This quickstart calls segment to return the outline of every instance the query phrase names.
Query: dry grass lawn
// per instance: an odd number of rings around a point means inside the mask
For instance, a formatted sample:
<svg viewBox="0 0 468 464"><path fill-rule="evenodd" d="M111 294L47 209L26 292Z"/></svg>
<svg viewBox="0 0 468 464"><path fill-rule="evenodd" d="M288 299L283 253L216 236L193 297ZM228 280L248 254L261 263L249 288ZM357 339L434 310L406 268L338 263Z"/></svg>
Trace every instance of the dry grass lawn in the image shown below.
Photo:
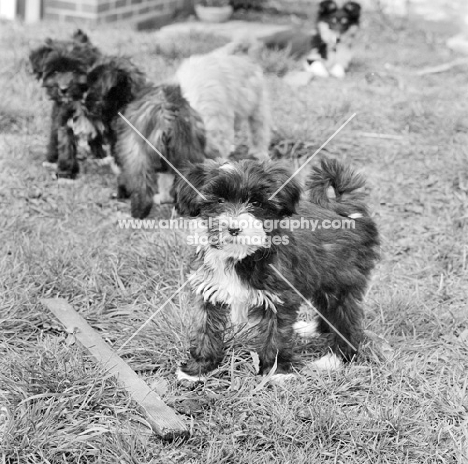
<svg viewBox="0 0 468 464"><path fill-rule="evenodd" d="M300 91L288 87L275 74L268 74L276 129L288 139L310 141L316 148L354 111L358 117L325 149L328 154L352 164L367 175L372 207L382 235L382 258L366 301L366 328L388 340L394 352L386 359L365 343L359 361L331 375L305 369L299 379L284 386L261 386L252 361L238 340L229 345L224 364L203 384L190 389L174 382L175 367L186 355L191 301L188 292L174 298L120 354L172 406L185 415L193 433L188 440L168 443L150 434L144 419L114 380L96 366L39 302L42 297L67 298L115 350L183 284L190 251L179 233L172 231L144 232L118 229L115 214L129 211L129 205L110 199L116 183L111 173L89 165L74 185L57 185L42 168L49 122L50 103L28 71L27 51L47 35L66 37L71 29L53 24L28 26L0 23L0 462L11 464L51 463L195 464L442 463L468 463L468 308L468 68L455 68L442 74L416 76L413 71L454 58L443 45L447 30L434 24L387 21L367 17L363 42L353 69L344 82L316 80ZM181 37L179 44L157 44L153 34L110 28L89 31L92 38L106 52L130 54L154 81L170 76L182 56L208 50L224 41L211 37ZM265 68L278 71L293 64L264 57ZM297 346L306 361L316 354L311 346Z"/></svg>

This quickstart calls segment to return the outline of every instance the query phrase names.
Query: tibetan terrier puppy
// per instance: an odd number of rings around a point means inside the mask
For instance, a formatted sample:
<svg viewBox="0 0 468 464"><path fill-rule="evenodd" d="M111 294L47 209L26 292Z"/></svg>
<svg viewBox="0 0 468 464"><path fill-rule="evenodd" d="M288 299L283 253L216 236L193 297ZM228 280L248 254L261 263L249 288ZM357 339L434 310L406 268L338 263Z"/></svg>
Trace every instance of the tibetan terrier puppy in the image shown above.
<svg viewBox="0 0 468 464"><path fill-rule="evenodd" d="M91 44L87 35L78 29L73 35L71 40L57 40L47 39L44 44L32 51L29 57L33 72L46 90L47 95L53 101L51 121L51 128L45 164L58 163L57 174L61 177L75 177L79 169L74 145L70 145L73 141L73 132L68 123L73 116L86 89L87 71L101 56L99 50Z"/></svg>
<svg viewBox="0 0 468 464"><path fill-rule="evenodd" d="M144 218L150 213L153 203L173 203L173 188L175 169L179 170L188 162L198 163L205 160L205 131L202 119L186 100L178 83L172 82L148 87L142 91L136 100L129 104L123 114L125 120L119 120L117 141L115 151L117 163L121 170L118 182L118 198L131 197L131 215L136 218Z"/></svg>
<svg viewBox="0 0 468 464"><path fill-rule="evenodd" d="M370 275L378 257L379 238L376 225L369 215L360 190L364 184L362 178L333 160L325 160L312 174L303 200L300 186L282 164L269 161L243 160L237 163L210 161L190 167L176 183L177 208L181 214L198 220L198 228L191 238L197 249L190 280L194 296L194 319L191 336L190 359L182 365L178 373L179 379L197 380L216 368L223 360L224 332L229 324L248 324L252 347L260 355L260 372L266 375L276 363L278 375L290 372L296 360L293 353L294 330L298 327L303 332L330 332L333 336L332 352L315 363L318 368L336 367L343 360L351 361L356 354L362 337L363 301ZM304 324L296 325L299 308L305 302L312 304L318 313L318 321L304 328Z"/></svg>
<svg viewBox="0 0 468 464"><path fill-rule="evenodd" d="M305 31L298 29L285 30L263 38L261 40L266 48L271 49L287 50L291 57L303 60L305 69L315 75L321 77L332 76L343 79L353 57L353 46L356 34L359 28L361 8L357 2L351 1L342 2L341 7L336 0L324 0L320 2L317 18L317 31Z"/></svg>
<svg viewBox="0 0 468 464"><path fill-rule="evenodd" d="M191 56L183 62L177 71L176 78L182 89L183 94L189 103L201 116L205 125L208 156L227 158L235 147L235 134L245 122L248 127L250 154L259 159L268 158L268 148L270 137L270 115L268 97L261 67L247 55L252 42L238 41L229 44L206 55Z"/></svg>
<svg viewBox="0 0 468 464"><path fill-rule="evenodd" d="M352 1L340 2L333 0L323 0L319 5L317 24L318 33L321 39L326 45L326 55L322 61L326 69L331 76L339 78L343 78L353 58L353 47L356 35L359 29L361 11L361 7L358 2ZM312 70L316 66L317 58L313 52L306 57L306 70Z"/></svg>
<svg viewBox="0 0 468 464"><path fill-rule="evenodd" d="M115 151L115 146L117 138L117 122L119 112L124 110L148 84L145 76L129 59L124 57L106 56L95 63L88 71L86 78L86 90L79 109L75 112L72 124L74 133L79 145L87 149L93 158L105 158L104 145L109 145L111 157L116 158Z"/></svg>

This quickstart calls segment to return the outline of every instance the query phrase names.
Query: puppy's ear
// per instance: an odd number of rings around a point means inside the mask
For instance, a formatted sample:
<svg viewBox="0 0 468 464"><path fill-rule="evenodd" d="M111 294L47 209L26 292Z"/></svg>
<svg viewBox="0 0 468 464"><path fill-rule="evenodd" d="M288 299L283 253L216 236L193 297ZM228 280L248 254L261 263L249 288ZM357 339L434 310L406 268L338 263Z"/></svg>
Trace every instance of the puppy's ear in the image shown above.
<svg viewBox="0 0 468 464"><path fill-rule="evenodd" d="M175 185L175 196L176 210L183 216L190 216L194 217L200 214L201 205L204 199L200 191L205 183L209 169L208 162L191 165L189 167L182 171L183 177L179 176L176 176Z"/></svg>
<svg viewBox="0 0 468 464"><path fill-rule="evenodd" d="M333 13L338 9L337 5L334 0L322 0L319 5L319 9L318 14L319 19L324 16L326 16Z"/></svg>
<svg viewBox="0 0 468 464"><path fill-rule="evenodd" d="M359 22L361 10L361 6L356 2L352 1L348 1L343 5L343 9L345 10L348 15L349 18L355 22Z"/></svg>
<svg viewBox="0 0 468 464"><path fill-rule="evenodd" d="M75 42L84 43L90 43L88 35L81 30L82 29L78 29L73 33L72 38Z"/></svg>
<svg viewBox="0 0 468 464"><path fill-rule="evenodd" d="M45 64L47 59L52 52L53 48L46 44L36 49L31 51L29 58L32 68L33 73L35 74L37 79L41 79L45 70Z"/></svg>
<svg viewBox="0 0 468 464"><path fill-rule="evenodd" d="M123 80L118 69L110 64L102 64L104 65L99 65L89 72L88 79L89 84L94 86L99 89L101 96L104 97L108 95L111 90L118 86L121 81Z"/></svg>
<svg viewBox="0 0 468 464"><path fill-rule="evenodd" d="M277 192L273 198L269 202L278 212L280 216L292 216L296 211L296 207L300 199L302 190L298 181L294 178L290 179L292 173L288 168L281 164L274 163L267 171L271 184L274 189L272 193Z"/></svg>
<svg viewBox="0 0 468 464"><path fill-rule="evenodd" d="M116 103L127 103L132 100L144 81L144 76L140 71L126 63L121 63L113 61L109 61L96 65L88 74L88 85L94 89L94 93L99 93L98 97L102 99L107 99Z"/></svg>

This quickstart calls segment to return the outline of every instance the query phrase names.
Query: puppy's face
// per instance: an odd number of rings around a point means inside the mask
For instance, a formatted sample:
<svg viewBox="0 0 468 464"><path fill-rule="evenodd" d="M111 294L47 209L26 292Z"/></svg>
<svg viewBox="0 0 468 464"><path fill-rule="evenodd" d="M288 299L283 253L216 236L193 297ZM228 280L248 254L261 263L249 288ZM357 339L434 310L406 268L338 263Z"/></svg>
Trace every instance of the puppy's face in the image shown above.
<svg viewBox="0 0 468 464"><path fill-rule="evenodd" d="M85 101L85 104L89 112L96 118L101 118L106 108L115 106L117 109L127 103L131 100L131 85L130 76L124 71L108 63L96 65L88 74L87 79L88 90Z"/></svg>
<svg viewBox="0 0 468 464"><path fill-rule="evenodd" d="M74 54L82 57L86 56L89 60L90 55L95 55L100 52L90 43L88 36L78 28L73 34L71 40L55 40L47 38L44 44L30 52L29 58L33 72L38 80L44 78L47 74L50 81L50 73L60 72L60 67L65 66L58 63L60 54L62 53L71 56Z"/></svg>
<svg viewBox="0 0 468 464"><path fill-rule="evenodd" d="M294 214L302 190L294 179L284 185L290 176L289 170L279 163L244 160L237 163L222 163L210 161L192 167L185 174L192 187L184 179L178 178L176 182L176 199L177 209L181 214L199 218L200 228L197 232L197 244L204 248L215 248L223 251L226 258L241 259L252 254L260 248L268 248L271 244L268 235L272 233L270 224L266 227L267 222ZM270 196L280 189L277 194L270 200ZM194 186L200 193L196 193Z"/></svg>
<svg viewBox="0 0 468 464"><path fill-rule="evenodd" d="M51 99L58 102L67 102L80 100L86 90L87 86L86 72L83 64L78 60L58 54L52 54L45 62L43 76L43 85Z"/></svg>
<svg viewBox="0 0 468 464"><path fill-rule="evenodd" d="M361 8L359 4L353 1L347 1L340 9L334 0L324 0L319 4L318 23L318 27L320 35L325 42L330 45L334 45L342 41L343 36L352 30L356 29L359 24Z"/></svg>

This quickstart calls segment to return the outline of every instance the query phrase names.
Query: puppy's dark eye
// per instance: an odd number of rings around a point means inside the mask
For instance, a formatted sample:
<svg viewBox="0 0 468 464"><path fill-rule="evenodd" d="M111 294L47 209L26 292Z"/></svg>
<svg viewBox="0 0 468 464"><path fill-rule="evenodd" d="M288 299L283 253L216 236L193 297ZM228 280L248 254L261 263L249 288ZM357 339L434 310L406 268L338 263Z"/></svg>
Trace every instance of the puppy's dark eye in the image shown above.
<svg viewBox="0 0 468 464"><path fill-rule="evenodd" d="M223 198L218 198L218 203L225 203L225 199Z"/></svg>
<svg viewBox="0 0 468 464"><path fill-rule="evenodd" d="M250 201L249 204L255 207L261 207L262 205L263 204L259 201Z"/></svg>

